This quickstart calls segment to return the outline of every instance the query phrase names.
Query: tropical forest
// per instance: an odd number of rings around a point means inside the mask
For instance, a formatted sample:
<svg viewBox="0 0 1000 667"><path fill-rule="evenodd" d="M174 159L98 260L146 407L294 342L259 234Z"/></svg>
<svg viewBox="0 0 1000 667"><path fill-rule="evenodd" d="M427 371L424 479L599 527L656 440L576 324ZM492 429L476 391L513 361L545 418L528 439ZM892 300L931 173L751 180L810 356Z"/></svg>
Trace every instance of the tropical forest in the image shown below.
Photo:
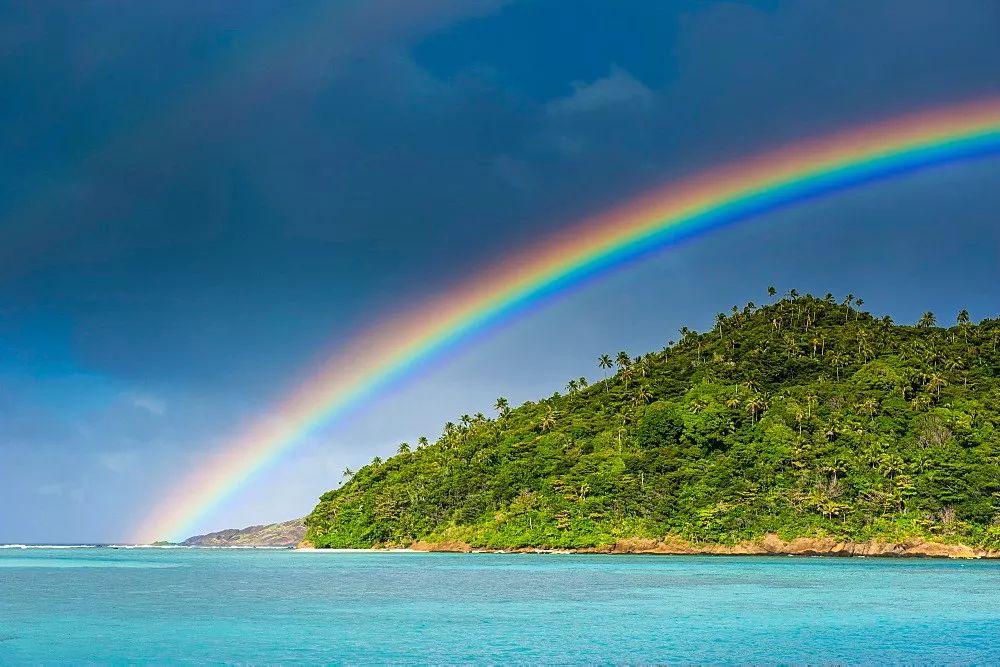
<svg viewBox="0 0 1000 667"><path fill-rule="evenodd" d="M785 540L801 537L895 541L914 538L1000 550L1000 319L973 322L966 310L943 319L928 311L913 325L866 313L862 298L806 295L769 288L766 306L750 303L719 314L709 332L681 328L660 350L634 357L624 352L601 354L583 376L567 381L564 391L515 407L503 396L485 410L445 424L441 437L400 444L396 455L345 473L346 483L324 495L306 520L308 541L318 547L360 548L454 541L485 549L586 549L635 538L674 538L694 544L735 544L773 534Z"/></svg>

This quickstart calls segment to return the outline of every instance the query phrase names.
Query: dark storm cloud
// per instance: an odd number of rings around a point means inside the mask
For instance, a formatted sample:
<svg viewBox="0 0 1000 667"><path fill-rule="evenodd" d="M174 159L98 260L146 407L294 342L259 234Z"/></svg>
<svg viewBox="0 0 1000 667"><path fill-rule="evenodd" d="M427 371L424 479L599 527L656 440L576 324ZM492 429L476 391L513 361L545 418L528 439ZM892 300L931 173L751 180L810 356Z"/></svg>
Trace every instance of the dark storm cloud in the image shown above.
<svg viewBox="0 0 1000 667"><path fill-rule="evenodd" d="M0 382L0 463L26 481L18 489L51 497L74 490L71 471L84 459L95 480L135 476L137 486L186 467L296 383L318 356L360 327L455 284L521 245L645 189L779 143L908 110L1000 93L1000 4L993 2L711 2L426 0L288 4L287 2L8 3L0 11ZM732 296L739 273L781 266L780 277L808 281L810 266L863 283L875 260L865 252L798 261L799 232L816 219L825 248L850 248L860 232L900 254L884 264L909 277L921 272L916 260L948 247L916 186L851 207L830 202L814 214L713 238L688 256L718 263L670 303L696 316L698 303ZM948 220L958 226L948 261L971 267L981 283L997 251L990 180L1000 169L993 161L956 181L946 180ZM665 324L651 305L683 277L676 259L646 273L616 298L625 317L573 321L583 340L616 346L632 331ZM473 369L534 396L540 381L502 358ZM60 452L58 474L40 475L46 457L33 451ZM610 295L600 292L583 312L604 313ZM372 426L354 446L365 452L377 439ZM403 404L392 434L411 428ZM831 229L839 215L852 216L842 229ZM896 230L907 220L917 221L904 236ZM118 480L118 497L132 488Z"/></svg>
<svg viewBox="0 0 1000 667"><path fill-rule="evenodd" d="M10 304L27 312L51 308L72 313L74 343L83 363L119 374L170 372L183 361L217 376L245 369L242 354L273 355L276 366L288 364L287 350L314 346L353 318L365 295L348 276L366 275L378 292L394 278L391 259L399 247L381 241L407 220L401 207L369 217L353 203L349 178L370 154L344 152L385 120L365 113L356 127L343 101L356 97L362 112L378 111L378 103L363 104L365 84L357 75L421 33L494 7L496 2L463 3L437 0L399 5L387 2L364 3L331 13L326 4L309 10L327 20L326 26L297 26L278 49L264 27L285 17L257 17L262 26L241 19L235 29L256 32L261 45L245 45L235 54L190 55L193 44L221 39L233 29L232 22L206 19L167 23L172 51L130 54L152 72L184 68L185 62L204 60L210 76L191 76L194 95L181 91L165 105L167 112L122 127L120 137L112 134L63 181L50 185L43 170L22 189L41 188L41 193L11 207L2 230L0 273L8 278ZM300 318L308 312L318 319L306 341L279 335L286 318ZM138 92L117 77L93 93L108 98ZM75 51L101 50L101 30L95 35L74 38ZM72 141L81 141L75 110L66 102L58 120L73 127ZM30 46L44 52L51 41L61 45L60 34L42 33ZM65 8L42 21L45 26L69 23L73 10ZM81 149L71 144L55 161L75 162ZM124 32L153 30L128 14ZM71 79L76 57L66 54L59 74ZM31 135L11 126L10 139L31 144ZM40 128L60 124L49 117L40 119ZM342 78L359 82L353 89L338 83ZM143 80L138 93L157 87ZM284 304L265 313L262 304ZM115 62L108 66L129 69L136 66ZM8 165L12 172L24 167L12 160ZM287 343L277 348L266 342L278 339ZM259 65L247 72L244 59ZM363 171L373 181L385 176ZM390 270L371 272L376 264ZM272 352L260 352L262 341Z"/></svg>
<svg viewBox="0 0 1000 667"><path fill-rule="evenodd" d="M1000 50L991 38L999 10L995 4L837 3L684 3L668 10L660 3L582 3L574 13L555 2L517 3L490 14L493 3L438 2L416 5L381 2L331 15L328 38L269 43L265 25L278 19L295 23L268 3L238 17L219 6L201 10L161 9L154 22L143 11L89 18L90 33L77 34L68 8L27 24L36 41L17 50L35 63L51 42L66 50L56 76L80 84L33 127L26 111L11 132L32 148L52 125L67 123L68 160L94 143L73 119L88 115L96 128L122 122L115 100L140 108L148 97L179 96L165 105L168 113L68 181L43 186L22 222L18 208L4 227L3 264L10 302L24 309L50 308L71 313L73 343L85 365L144 379L176 370L244 383L264 372L280 377L310 358L300 356L419 293L444 287L509 249L612 202L677 175L795 137L917 106L972 97L998 89ZM240 59L258 58L253 49L274 50L276 66L241 72ZM205 84L195 72L206 53L223 62ZM193 110L184 99L185 74L193 87L210 86ZM433 29L461 18L465 21L443 32ZM20 74L20 89L30 89L30 75Z"/></svg>
<svg viewBox="0 0 1000 667"><path fill-rule="evenodd" d="M617 14L631 32L616 39L591 39L599 5L590 1L578 15L563 13L557 3L521 3L466 30L433 37L417 49L418 60L432 70L449 76L465 67L489 71L515 88L528 78L533 95L557 98L549 104L557 106L586 89L586 84L608 79L633 80L653 89L654 96L640 96L631 108L613 105L550 118L542 134L522 137L521 159L561 168L552 179L587 192L591 180L606 184L604 190L626 189L738 156L783 141L924 106L958 101L1000 92L1000 48L991 37L1000 23L1000 5L988 2L933 3L871 2L782 3L757 6L751 3L680 3L667 12L665 3L625 3L636 11ZM537 58L551 58L560 76L536 66ZM465 60L453 56L460 46Z"/></svg>
<svg viewBox="0 0 1000 667"><path fill-rule="evenodd" d="M262 375L281 380L326 342L427 290L443 288L521 243L652 185L779 142L907 109L998 92L1000 47L994 38L1000 10L993 2L925 3L579 3L571 13L559 2L363 4L330 14L307 4L300 17L271 3L255 3L234 12L224 4L157 4L150 12L72 5L8 9L5 80L18 94L4 116L14 203L0 230L0 284L9 318L59 316L79 363L105 372L148 380L178 372L185 378L245 384ZM268 26L287 24L285 42L272 38ZM329 27L302 26L310 16L327 16ZM64 178L63 163L85 165ZM324 39L294 39L299 30Z"/></svg>

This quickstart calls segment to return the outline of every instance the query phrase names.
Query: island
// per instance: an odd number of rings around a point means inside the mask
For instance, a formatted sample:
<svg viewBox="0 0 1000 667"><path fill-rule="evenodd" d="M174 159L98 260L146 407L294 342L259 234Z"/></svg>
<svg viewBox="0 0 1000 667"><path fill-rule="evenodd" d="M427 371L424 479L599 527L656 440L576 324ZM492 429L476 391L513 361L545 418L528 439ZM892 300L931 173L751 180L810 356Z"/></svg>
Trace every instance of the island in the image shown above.
<svg viewBox="0 0 1000 667"><path fill-rule="evenodd" d="M396 455L345 473L346 483L324 494L306 520L305 544L318 548L409 548L429 550L573 551L607 553L785 553L853 555L1000 556L1000 319L975 323L964 309L945 327L928 311L912 326L866 312L860 298L783 294L770 287L767 305L746 304L718 314L711 329L700 333L684 326L661 350L636 356L622 352L597 357L598 379L572 378L561 392L513 408L506 397L497 398L489 416L480 411L445 424L441 437L400 444Z"/></svg>

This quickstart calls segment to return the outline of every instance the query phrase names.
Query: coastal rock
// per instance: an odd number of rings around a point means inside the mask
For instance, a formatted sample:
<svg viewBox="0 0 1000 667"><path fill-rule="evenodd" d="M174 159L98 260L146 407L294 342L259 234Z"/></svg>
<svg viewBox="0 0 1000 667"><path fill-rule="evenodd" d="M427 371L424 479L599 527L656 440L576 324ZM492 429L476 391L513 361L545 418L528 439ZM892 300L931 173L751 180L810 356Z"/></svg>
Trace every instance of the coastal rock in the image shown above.
<svg viewBox="0 0 1000 667"><path fill-rule="evenodd" d="M878 557L919 557L974 558L987 556L987 552L975 550L965 545L940 543L917 539L908 540L898 543L871 541L861 543L841 542L831 538L796 538L787 543L774 535L767 535L761 543L768 553L810 556L855 556Z"/></svg>
<svg viewBox="0 0 1000 667"><path fill-rule="evenodd" d="M473 551L473 548L467 543L459 541L448 541L431 543L422 541L418 541L409 545L409 549L416 551L433 552L466 553Z"/></svg>
<svg viewBox="0 0 1000 667"><path fill-rule="evenodd" d="M759 555L853 557L995 558L1000 558L1000 551L974 549L966 545L932 542L916 538L897 543L871 541L860 543L845 542L829 537L801 537L786 541L772 533L756 541L745 541L733 545L690 542L672 534L661 539L640 537L620 539L609 545L580 548L521 547L501 550L475 547L463 541L456 540L436 542L418 541L408 545L409 550L425 552L462 553L564 553L625 555L629 554L751 556ZM310 544L303 542L299 547L312 548Z"/></svg>

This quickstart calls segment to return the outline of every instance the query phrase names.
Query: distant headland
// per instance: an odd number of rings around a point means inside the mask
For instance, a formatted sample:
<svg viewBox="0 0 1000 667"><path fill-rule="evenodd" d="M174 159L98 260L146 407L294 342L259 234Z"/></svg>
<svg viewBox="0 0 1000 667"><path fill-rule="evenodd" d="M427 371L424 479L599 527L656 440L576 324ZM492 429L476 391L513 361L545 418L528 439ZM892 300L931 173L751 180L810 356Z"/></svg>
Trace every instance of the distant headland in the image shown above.
<svg viewBox="0 0 1000 667"><path fill-rule="evenodd" d="M306 529L302 518L279 523L263 525L256 525L241 529L229 529L190 537L181 542L180 546L221 547L293 547L297 545L303 540Z"/></svg>

